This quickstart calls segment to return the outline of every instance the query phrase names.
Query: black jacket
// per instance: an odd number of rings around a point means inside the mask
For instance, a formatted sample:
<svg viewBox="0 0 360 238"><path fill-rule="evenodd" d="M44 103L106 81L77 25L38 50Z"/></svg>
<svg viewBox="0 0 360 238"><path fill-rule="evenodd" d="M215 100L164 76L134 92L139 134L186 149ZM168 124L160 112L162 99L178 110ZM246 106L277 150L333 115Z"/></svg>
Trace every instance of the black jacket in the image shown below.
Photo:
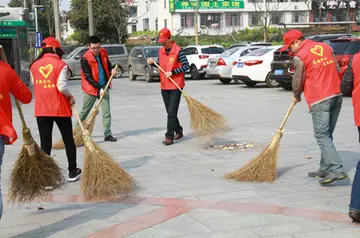
<svg viewBox="0 0 360 238"><path fill-rule="evenodd" d="M347 69L342 79L340 87L341 91L344 96L351 96L354 86L354 77L352 65L353 59L353 57L350 58Z"/></svg>

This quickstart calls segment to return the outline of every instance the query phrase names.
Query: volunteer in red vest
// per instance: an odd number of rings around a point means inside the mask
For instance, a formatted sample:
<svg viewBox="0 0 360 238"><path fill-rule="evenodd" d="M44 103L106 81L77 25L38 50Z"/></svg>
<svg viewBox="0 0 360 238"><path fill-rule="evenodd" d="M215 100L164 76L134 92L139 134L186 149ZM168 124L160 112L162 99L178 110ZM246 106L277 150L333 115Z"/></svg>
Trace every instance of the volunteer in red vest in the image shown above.
<svg viewBox="0 0 360 238"><path fill-rule="evenodd" d="M17 134L12 123L12 107L10 95L11 94L23 104L27 104L31 102L32 98L32 93L20 79L10 65L2 61L0 61L0 121L0 220L2 216L3 207L1 189L1 168L4 154L5 150L5 145L13 144L18 138Z"/></svg>
<svg viewBox="0 0 360 238"><path fill-rule="evenodd" d="M80 118L82 121L86 119L97 99L104 93L104 89L111 75L112 74L116 74L116 72L109 60L108 55L105 49L101 47L100 40L98 37L93 35L89 37L88 42L88 46L89 50L84 54L81 60L81 73L82 89L84 92L82 111L80 113ZM103 100L100 105L102 114L105 141L115 142L118 140L112 136L111 129L111 122L110 99L110 91L108 90L103 98Z"/></svg>
<svg viewBox="0 0 360 238"><path fill-rule="evenodd" d="M183 136L183 129L181 126L177 115L181 97L181 92L173 82L169 78L170 76L181 89L185 86L185 73L189 68L189 63L182 49L172 39L170 30L164 27L159 33L158 42L162 44L163 47L159 50L159 66L167 73L160 72L160 77L161 91L167 114L167 130L163 144L165 145L169 145L173 144L174 140L180 140ZM150 57L147 62L150 64L154 64L154 60Z"/></svg>
<svg viewBox="0 0 360 238"><path fill-rule="evenodd" d="M359 138L359 144L360 142L360 68L356 65L360 65L360 53L356 53L349 61L346 71L341 82L341 90L344 96L352 96L352 101L354 112L354 118L355 124L358 128ZM349 215L354 222L360 223L360 160L357 164L354 179L352 184L351 199L349 210Z"/></svg>
<svg viewBox="0 0 360 238"><path fill-rule="evenodd" d="M30 70L33 86L34 84L35 106L35 116L37 120L42 150L50 156L52 145L52 134L54 121L57 124L64 142L68 163L69 176L68 181L73 182L77 181L80 177L81 173L81 169L77 168L77 161L76 148L73 136L72 127L72 110L71 106L75 104L75 99L67 88L68 70L68 66L61 59L63 52L60 43L56 38L48 37L42 41L42 51L38 58L30 65Z"/></svg>
<svg viewBox="0 0 360 238"><path fill-rule="evenodd" d="M320 177L319 183L323 185L331 183L335 181L347 178L346 172L344 172L342 160L333 143L333 135L342 105L342 95L340 89L340 82L339 69L331 48L328 44L320 42L315 42L311 40L305 40L302 33L297 30L290 30L283 35L284 45L281 49L281 51L288 49L296 55L293 58L295 70L292 83L293 91L293 99L295 103L301 102L301 93L303 92L312 116L315 137L320 147L321 153L320 167L318 171L309 173L309 177Z"/></svg>

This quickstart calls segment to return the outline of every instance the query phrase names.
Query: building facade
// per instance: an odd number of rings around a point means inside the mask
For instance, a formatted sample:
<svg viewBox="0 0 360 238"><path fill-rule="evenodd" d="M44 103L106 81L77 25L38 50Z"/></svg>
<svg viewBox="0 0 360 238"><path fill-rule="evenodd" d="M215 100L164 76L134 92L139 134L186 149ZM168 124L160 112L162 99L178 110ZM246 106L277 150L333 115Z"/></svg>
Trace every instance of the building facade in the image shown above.
<svg viewBox="0 0 360 238"><path fill-rule="evenodd" d="M137 0L129 1L127 3L130 8L130 17L129 21L128 32L131 33L138 31L156 31L164 27L169 28L174 34L185 35L195 35L195 16L196 8L198 8L198 31L201 34L216 35L224 35L236 30L240 30L257 27L264 25L271 26L279 26L280 23L304 23L304 27L308 23L311 15L312 3L299 0L202 0L198 1L194 0Z"/></svg>

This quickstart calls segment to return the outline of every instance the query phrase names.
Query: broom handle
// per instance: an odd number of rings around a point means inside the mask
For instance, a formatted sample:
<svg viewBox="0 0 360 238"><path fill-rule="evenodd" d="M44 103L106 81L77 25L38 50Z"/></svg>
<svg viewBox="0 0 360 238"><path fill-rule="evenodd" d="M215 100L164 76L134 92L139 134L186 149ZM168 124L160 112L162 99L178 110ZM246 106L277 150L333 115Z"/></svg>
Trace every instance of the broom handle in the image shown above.
<svg viewBox="0 0 360 238"><path fill-rule="evenodd" d="M20 104L18 100L14 97L14 100L17 108L19 112L20 117L23 127L23 128L27 128L27 126L25 120ZM6 55L4 49L2 45L0 45L0 54L1 60L5 62L6 63L8 63Z"/></svg>
<svg viewBox="0 0 360 238"><path fill-rule="evenodd" d="M75 116L82 131L84 132L85 130L82 123L79 115L75 107L76 106L71 106L74 112Z"/></svg>
<svg viewBox="0 0 360 238"><path fill-rule="evenodd" d="M182 93L184 93L184 91L179 87L177 83L175 83L175 81L170 77L168 77L171 81L181 92ZM154 64L155 65L161 70L161 72L165 74L165 72L155 61Z"/></svg>
<svg viewBox="0 0 360 238"><path fill-rule="evenodd" d="M290 107L287 112L284 119L283 120L280 126L279 130L282 131L288 118L289 117L292 110L295 105L295 104L294 100L291 105L290 106Z"/></svg>
<svg viewBox="0 0 360 238"><path fill-rule="evenodd" d="M95 110L97 110L100 105L101 102L107 91L108 87L109 87L112 80L114 76L115 75L111 75L108 81L104 90L104 92L100 97L95 107ZM118 65L116 65L114 69L116 70L118 69Z"/></svg>

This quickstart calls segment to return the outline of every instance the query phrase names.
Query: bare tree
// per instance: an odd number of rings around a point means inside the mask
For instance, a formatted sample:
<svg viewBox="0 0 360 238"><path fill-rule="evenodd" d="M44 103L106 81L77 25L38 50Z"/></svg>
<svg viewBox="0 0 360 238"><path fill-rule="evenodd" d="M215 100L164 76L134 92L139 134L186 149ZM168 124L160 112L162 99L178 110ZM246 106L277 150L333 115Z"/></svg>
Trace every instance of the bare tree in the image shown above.
<svg viewBox="0 0 360 238"><path fill-rule="evenodd" d="M279 16L279 11L285 11L289 9L290 7L294 5L295 4L282 0L249 0L249 4L250 3L254 4L255 14L257 18L260 22L263 27L264 37L264 41L267 41L269 37L268 34L268 30L271 23L272 25L272 20Z"/></svg>

